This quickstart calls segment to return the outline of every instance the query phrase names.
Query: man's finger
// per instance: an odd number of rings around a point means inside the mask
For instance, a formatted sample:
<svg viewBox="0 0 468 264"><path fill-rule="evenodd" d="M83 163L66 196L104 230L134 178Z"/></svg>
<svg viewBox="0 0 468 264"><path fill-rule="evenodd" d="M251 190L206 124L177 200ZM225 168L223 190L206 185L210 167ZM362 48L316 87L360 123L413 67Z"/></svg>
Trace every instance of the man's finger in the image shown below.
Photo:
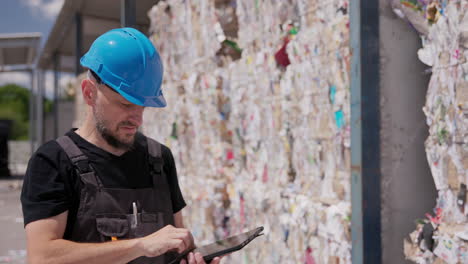
<svg viewBox="0 0 468 264"><path fill-rule="evenodd" d="M188 232L176 232L170 235L174 239L178 239L183 241L185 248L186 249L187 249L193 245L193 240L191 234Z"/></svg>
<svg viewBox="0 0 468 264"><path fill-rule="evenodd" d="M170 251L175 251L179 253L180 253L184 252L186 247L185 248L184 242L182 239L174 238L172 238L168 243L169 248L167 249Z"/></svg>
<svg viewBox="0 0 468 264"><path fill-rule="evenodd" d="M184 242L184 243L186 247L186 249L190 249L188 248L192 247L193 243L190 238L191 237L185 237L183 238Z"/></svg>
<svg viewBox="0 0 468 264"><path fill-rule="evenodd" d="M198 252L194 254L194 255L196 262L197 263L201 263L199 264L204 263L205 263L203 259L203 256L199 253Z"/></svg>
<svg viewBox="0 0 468 264"><path fill-rule="evenodd" d="M190 246L195 247L195 244L193 235L190 233L189 234L190 242Z"/></svg>
<svg viewBox="0 0 468 264"><path fill-rule="evenodd" d="M189 264L196 264L194 256L192 252L190 252L188 256L188 258Z"/></svg>
<svg viewBox="0 0 468 264"><path fill-rule="evenodd" d="M221 258L217 257L216 257L209 263L212 264L219 264L221 260Z"/></svg>
<svg viewBox="0 0 468 264"><path fill-rule="evenodd" d="M179 239L178 242L178 253L183 253L185 250L186 252L187 246L186 242L182 239Z"/></svg>

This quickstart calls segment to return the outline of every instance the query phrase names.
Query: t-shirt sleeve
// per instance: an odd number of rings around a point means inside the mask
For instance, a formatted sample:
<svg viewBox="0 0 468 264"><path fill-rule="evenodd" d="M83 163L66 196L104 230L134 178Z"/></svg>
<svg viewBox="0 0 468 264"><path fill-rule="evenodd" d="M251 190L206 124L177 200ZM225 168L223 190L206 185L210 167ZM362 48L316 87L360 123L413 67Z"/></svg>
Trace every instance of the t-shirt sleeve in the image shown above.
<svg viewBox="0 0 468 264"><path fill-rule="evenodd" d="M70 205L70 195L66 188L63 175L64 168L60 168L60 163L61 157L59 147L55 142L48 142L37 151L30 159L24 179L21 196L21 200L25 226L34 221L50 217L55 216L68 210Z"/></svg>
<svg viewBox="0 0 468 264"><path fill-rule="evenodd" d="M176 167L174 159L172 153L170 149L163 145L162 146L162 154L164 158L164 162L165 164L164 169L167 176L169 186L171 194L172 205L174 214L178 212L186 206L186 204L179 186Z"/></svg>

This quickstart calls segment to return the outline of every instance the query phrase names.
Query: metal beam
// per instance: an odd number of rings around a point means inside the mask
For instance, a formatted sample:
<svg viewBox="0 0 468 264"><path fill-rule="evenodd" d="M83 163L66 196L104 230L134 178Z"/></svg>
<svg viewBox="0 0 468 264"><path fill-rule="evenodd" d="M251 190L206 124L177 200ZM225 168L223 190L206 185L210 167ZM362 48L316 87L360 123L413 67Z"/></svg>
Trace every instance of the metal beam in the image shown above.
<svg viewBox="0 0 468 264"><path fill-rule="evenodd" d="M82 18L81 14L77 13L76 12L75 17L76 34L75 43L75 75L78 76L82 72L82 68L80 64L80 59L82 55L83 45L83 35Z"/></svg>
<svg viewBox="0 0 468 264"><path fill-rule="evenodd" d="M36 77L37 84L36 103L36 142L37 146L41 146L44 141L44 71L40 70L37 70Z"/></svg>
<svg viewBox="0 0 468 264"><path fill-rule="evenodd" d="M19 47L32 48L36 48L37 44L36 45L35 40L29 39L1 39L0 44L0 48L15 48Z"/></svg>
<svg viewBox="0 0 468 264"><path fill-rule="evenodd" d="M30 150L31 156L35 149L35 117L34 115L35 111L34 106L35 108L35 95L34 95L36 88L35 90L36 85L35 78L35 70L31 70L30 73L30 79L31 83L29 100L29 134L30 146Z"/></svg>
<svg viewBox="0 0 468 264"><path fill-rule="evenodd" d="M5 64L4 59L4 49L0 48L0 66L3 66Z"/></svg>
<svg viewBox="0 0 468 264"><path fill-rule="evenodd" d="M382 262L381 231L381 203L380 180L381 175L380 166L380 117L379 104L380 100L379 83L379 16L378 1L372 0L356 0L350 2L350 40L352 56L351 61L351 156L352 230L352 264L377 264Z"/></svg>
<svg viewBox="0 0 468 264"><path fill-rule="evenodd" d="M59 80L60 59L60 57L57 52L54 55L54 102L53 106L54 114L54 130L53 137L56 138L58 137L59 123L59 113L58 104L59 100L58 100Z"/></svg>
<svg viewBox="0 0 468 264"><path fill-rule="evenodd" d="M0 72L13 72L24 71L28 71L28 72L32 70L33 66L32 65L28 65L18 64L16 65L0 65Z"/></svg>
<svg viewBox="0 0 468 264"><path fill-rule="evenodd" d="M36 51L34 48L30 48L29 50L28 48L27 55L26 64L34 64L34 58Z"/></svg>
<svg viewBox="0 0 468 264"><path fill-rule="evenodd" d="M135 28L136 26L136 4L135 0L121 0L121 27L131 27Z"/></svg>
<svg viewBox="0 0 468 264"><path fill-rule="evenodd" d="M362 159L361 112L361 78L360 55L361 51L360 46L360 7L360 0L350 1L350 31L351 65L351 124L351 197L352 209L351 226L352 248L352 263L357 264L363 264L363 257L364 253L363 248L363 242L362 187L361 167Z"/></svg>
<svg viewBox="0 0 468 264"><path fill-rule="evenodd" d="M5 39L40 39L42 35L42 33L38 32L33 32L27 33L4 33L0 34L0 41L4 40Z"/></svg>

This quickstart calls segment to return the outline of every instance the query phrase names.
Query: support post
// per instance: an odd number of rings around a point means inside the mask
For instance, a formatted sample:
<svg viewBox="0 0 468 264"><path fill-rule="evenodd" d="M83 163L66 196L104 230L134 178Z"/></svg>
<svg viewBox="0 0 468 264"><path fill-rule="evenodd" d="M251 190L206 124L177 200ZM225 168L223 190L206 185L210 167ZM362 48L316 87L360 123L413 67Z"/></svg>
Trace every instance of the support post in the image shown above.
<svg viewBox="0 0 468 264"><path fill-rule="evenodd" d="M33 69L30 72L30 84L29 105L29 132L30 148L31 156L35 149L35 142L36 138L35 131L36 124L35 111L35 94L34 94L37 90L36 85L37 87L37 83L35 80L36 71L37 70Z"/></svg>
<svg viewBox="0 0 468 264"><path fill-rule="evenodd" d="M81 14L77 13L75 15L75 25L76 29L75 44L75 76L80 76L78 75L82 72L82 68L80 64L80 59L82 55L83 37L82 18Z"/></svg>
<svg viewBox="0 0 468 264"><path fill-rule="evenodd" d="M135 28L136 26L136 1L134 0L121 0L121 27L131 27Z"/></svg>
<svg viewBox="0 0 468 264"><path fill-rule="evenodd" d="M60 62L60 58L58 53L55 53L53 62L54 64L54 104L53 102L54 108L53 106L54 114L54 130L53 137L56 138L58 137L59 123L59 111L58 107L59 99L59 76Z"/></svg>
<svg viewBox="0 0 468 264"><path fill-rule="evenodd" d="M36 142L38 147L44 143L44 124L45 120L44 115L45 117L44 108L44 71L42 70L38 70L36 79L38 88L36 98L36 113L37 119L36 117L37 122L36 131L37 138Z"/></svg>
<svg viewBox="0 0 468 264"><path fill-rule="evenodd" d="M380 163L380 116L379 105L380 101L379 72L379 1L369 0L350 1L350 39L352 56L351 63L351 164L352 240L352 264L377 264L382 262L381 231L381 193L380 180L381 176Z"/></svg>

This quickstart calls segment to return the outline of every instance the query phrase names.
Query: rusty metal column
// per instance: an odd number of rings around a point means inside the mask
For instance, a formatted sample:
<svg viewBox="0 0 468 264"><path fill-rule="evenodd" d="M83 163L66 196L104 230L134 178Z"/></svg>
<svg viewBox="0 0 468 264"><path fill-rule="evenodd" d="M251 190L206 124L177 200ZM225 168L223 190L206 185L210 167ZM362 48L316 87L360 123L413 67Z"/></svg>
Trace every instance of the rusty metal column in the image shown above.
<svg viewBox="0 0 468 264"><path fill-rule="evenodd" d="M136 26L136 1L134 0L121 0L121 20L120 18L121 23L121 27L131 27L135 28Z"/></svg>

